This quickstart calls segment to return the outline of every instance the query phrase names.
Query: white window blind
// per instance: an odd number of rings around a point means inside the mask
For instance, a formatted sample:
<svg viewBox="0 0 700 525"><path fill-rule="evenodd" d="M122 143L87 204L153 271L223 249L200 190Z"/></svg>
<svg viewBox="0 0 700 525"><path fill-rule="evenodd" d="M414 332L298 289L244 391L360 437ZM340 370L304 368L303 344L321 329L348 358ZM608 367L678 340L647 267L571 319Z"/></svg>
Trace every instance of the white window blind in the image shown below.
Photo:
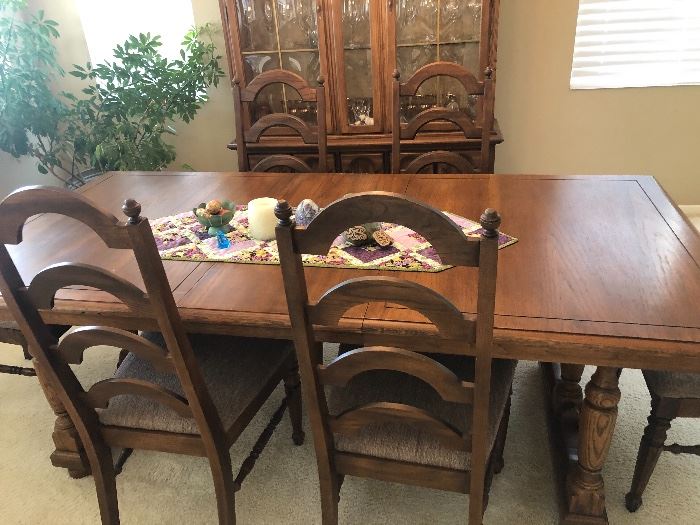
<svg viewBox="0 0 700 525"><path fill-rule="evenodd" d="M583 89L660 86L700 84L700 0L580 0L574 53L570 85L572 89Z"/></svg>
<svg viewBox="0 0 700 525"><path fill-rule="evenodd" d="M160 35L162 44L160 51L163 56L170 59L179 58L179 52L183 38L187 32L194 24L194 19L191 0L77 0L76 2L83 27L90 57L93 64L114 60L112 50L117 44L121 44L131 35L150 32L153 36Z"/></svg>

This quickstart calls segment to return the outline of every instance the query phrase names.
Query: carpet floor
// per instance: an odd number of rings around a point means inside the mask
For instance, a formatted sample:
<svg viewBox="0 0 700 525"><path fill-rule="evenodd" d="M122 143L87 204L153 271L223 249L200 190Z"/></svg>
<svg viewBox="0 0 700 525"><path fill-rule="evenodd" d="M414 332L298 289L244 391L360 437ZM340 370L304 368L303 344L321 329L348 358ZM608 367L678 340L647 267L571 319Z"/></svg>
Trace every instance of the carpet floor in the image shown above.
<svg viewBox="0 0 700 525"><path fill-rule="evenodd" d="M99 515L92 477L71 480L65 471L50 466L52 414L35 379L0 374L0 524L99 524ZM649 410L649 397L640 371L624 370L621 380L622 397L616 431L605 470L608 515L612 524L700 524L700 457L663 454L649 485L643 506L635 515L627 512L622 501L629 487L639 442ZM536 363L520 362L516 375L511 418L503 472L494 478L485 524L557 524L558 516L546 428L540 372ZM212 524L217 522L213 487L206 459L136 450L118 478L120 509L123 524ZM292 445L290 424L286 415L236 499L238 522L242 524L320 524L320 508L316 468L310 432L303 447ZM340 524L438 524L467 523L467 496L349 477L341 489ZM75 369L85 385L112 373L116 359L115 349L100 348L87 353L85 362ZM231 451L235 470L246 456L258 434L284 395L279 388ZM692 420L676 420L668 438L681 443L700 444L700 423ZM0 363L21 364L18 347L0 345ZM592 371L587 368L585 381Z"/></svg>

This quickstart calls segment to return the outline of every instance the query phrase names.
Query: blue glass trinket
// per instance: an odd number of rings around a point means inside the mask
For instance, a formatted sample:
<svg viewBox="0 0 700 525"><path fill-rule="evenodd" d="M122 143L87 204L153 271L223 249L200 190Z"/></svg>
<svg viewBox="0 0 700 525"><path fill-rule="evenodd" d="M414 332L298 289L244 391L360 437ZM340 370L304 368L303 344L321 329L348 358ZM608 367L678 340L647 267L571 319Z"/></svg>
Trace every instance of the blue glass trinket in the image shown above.
<svg viewBox="0 0 700 525"><path fill-rule="evenodd" d="M230 247L230 242L229 240L223 232L223 231L219 230L217 233L217 245L219 249L225 249Z"/></svg>

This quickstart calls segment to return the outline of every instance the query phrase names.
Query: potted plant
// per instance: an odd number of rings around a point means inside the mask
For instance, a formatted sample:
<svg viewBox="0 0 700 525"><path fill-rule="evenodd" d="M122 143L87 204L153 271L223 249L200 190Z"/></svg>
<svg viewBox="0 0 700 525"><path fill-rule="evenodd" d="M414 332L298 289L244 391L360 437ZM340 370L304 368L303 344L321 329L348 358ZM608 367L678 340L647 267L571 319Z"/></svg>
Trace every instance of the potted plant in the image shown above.
<svg viewBox="0 0 700 525"><path fill-rule="evenodd" d="M212 39L212 28L208 25L190 30L184 38L179 58L170 61L159 53L160 37L147 34L131 36L114 50L114 61L96 65L75 65L70 74L85 82L80 93L53 93L51 83L65 74L57 62L53 41L60 36L57 22L45 18L43 12L21 16L27 0L0 0L0 148L16 157L28 155L37 159L39 172L52 174L70 187L80 186L90 177L107 170L162 170L175 159L175 148L164 140L166 135L175 133L173 125L176 120L189 122L208 99L206 88L217 85L224 73Z"/></svg>

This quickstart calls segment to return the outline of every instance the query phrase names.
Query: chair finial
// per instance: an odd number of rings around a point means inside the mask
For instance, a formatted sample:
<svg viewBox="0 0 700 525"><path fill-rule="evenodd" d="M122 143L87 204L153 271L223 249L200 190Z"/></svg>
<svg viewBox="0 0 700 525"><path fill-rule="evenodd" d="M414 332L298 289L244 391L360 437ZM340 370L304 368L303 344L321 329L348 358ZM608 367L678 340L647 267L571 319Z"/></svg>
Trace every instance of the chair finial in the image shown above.
<svg viewBox="0 0 700 525"><path fill-rule="evenodd" d="M280 199L274 209L275 216L278 218L278 226L292 226L292 219L291 219L293 211L289 204L286 200Z"/></svg>
<svg viewBox="0 0 700 525"><path fill-rule="evenodd" d="M400 71L397 69L395 69L392 75L395 80L399 80L401 75L400 76Z"/></svg>
<svg viewBox="0 0 700 525"><path fill-rule="evenodd" d="M492 67L491 66L487 66L485 69L484 73L486 78L490 80L493 76L494 71Z"/></svg>
<svg viewBox="0 0 700 525"><path fill-rule="evenodd" d="M128 222L130 224L138 224L141 219L140 215L141 211L141 204L135 200L131 198L125 200L122 206L122 210L125 215L129 217Z"/></svg>
<svg viewBox="0 0 700 525"><path fill-rule="evenodd" d="M325 83L325 78L322 76L324 75L319 75L317 79L318 84L322 87L323 87Z"/></svg>
<svg viewBox="0 0 700 525"><path fill-rule="evenodd" d="M489 208L488 207L480 217L480 224L484 230L483 237L490 238L498 237L499 234L498 229L501 223L501 217L495 209Z"/></svg>
<svg viewBox="0 0 700 525"><path fill-rule="evenodd" d="M235 76L233 79L233 84L238 86L240 84L240 80L238 76Z"/></svg>

